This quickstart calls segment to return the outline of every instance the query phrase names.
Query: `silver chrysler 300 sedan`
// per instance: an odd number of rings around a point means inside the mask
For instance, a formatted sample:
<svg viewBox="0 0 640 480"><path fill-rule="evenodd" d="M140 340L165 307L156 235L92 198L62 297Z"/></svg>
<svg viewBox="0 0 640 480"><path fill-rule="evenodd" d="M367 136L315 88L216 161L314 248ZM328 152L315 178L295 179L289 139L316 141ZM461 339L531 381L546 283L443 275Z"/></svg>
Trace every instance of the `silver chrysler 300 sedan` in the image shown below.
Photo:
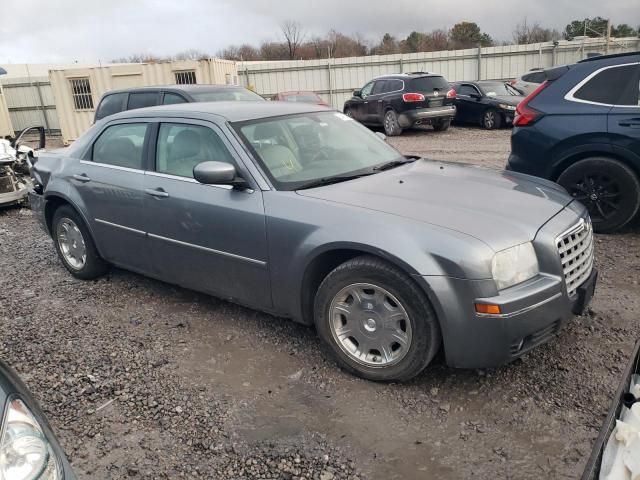
<svg viewBox="0 0 640 480"><path fill-rule="evenodd" d="M442 345L448 365L456 367L486 367L506 363L553 336L574 314L581 313L593 294L596 278L591 224L586 209L551 182L511 172L499 172L402 155L375 134L339 112L307 104L269 102L176 104L119 113L99 122L67 149L40 154L32 170L35 186L29 201L51 237L64 266L76 277L88 279L102 275L110 264L315 326L322 339L342 367L371 380L406 380L424 370Z"/></svg>

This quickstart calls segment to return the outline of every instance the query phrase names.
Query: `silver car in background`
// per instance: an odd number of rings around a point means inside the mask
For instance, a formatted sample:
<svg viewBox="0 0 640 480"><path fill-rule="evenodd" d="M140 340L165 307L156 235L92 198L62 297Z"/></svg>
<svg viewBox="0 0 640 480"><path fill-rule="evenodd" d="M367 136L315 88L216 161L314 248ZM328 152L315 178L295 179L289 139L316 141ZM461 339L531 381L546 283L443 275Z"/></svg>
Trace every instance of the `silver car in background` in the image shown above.
<svg viewBox="0 0 640 480"><path fill-rule="evenodd" d="M552 337L575 314L581 313L593 295L596 279L591 225L586 209L555 183L511 172L495 172L475 167L404 156L372 132L341 113L308 104L277 102L221 102L177 105L124 112L100 121L67 149L40 155L31 171L36 187L29 197L35 213L51 236L64 266L77 278L96 278L112 264L151 277L207 293L316 327L327 349L344 369L371 380L406 380L420 373L442 347L448 364L455 367L485 367L505 364Z"/></svg>
<svg viewBox="0 0 640 480"><path fill-rule="evenodd" d="M523 93L524 96L528 95L538 88L546 79L546 72L542 69L532 69L532 70L511 81L510 84L512 86Z"/></svg>

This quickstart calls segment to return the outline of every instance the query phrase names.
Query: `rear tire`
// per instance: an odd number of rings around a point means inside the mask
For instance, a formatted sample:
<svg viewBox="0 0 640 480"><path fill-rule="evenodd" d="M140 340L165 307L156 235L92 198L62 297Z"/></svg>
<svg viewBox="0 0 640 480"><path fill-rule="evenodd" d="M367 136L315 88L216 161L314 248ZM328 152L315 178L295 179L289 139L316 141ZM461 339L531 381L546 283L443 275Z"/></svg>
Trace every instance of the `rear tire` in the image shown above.
<svg viewBox="0 0 640 480"><path fill-rule="evenodd" d="M340 265L327 275L318 289L314 304L314 317L317 330L327 349L341 367L357 376L373 381L406 381L418 375L430 362L436 354L441 343L440 328L435 313L424 292L404 273L392 265L378 258L366 255L357 257Z"/></svg>
<svg viewBox="0 0 640 480"><path fill-rule="evenodd" d="M603 233L613 232L623 227L633 219L640 209L640 181L634 171L626 165L618 160L604 157L593 157L578 161L562 172L557 181L577 200L581 201L589 210L595 232Z"/></svg>
<svg viewBox="0 0 640 480"><path fill-rule="evenodd" d="M451 120L443 120L441 121L435 122L433 125L434 130L437 131L446 131L449 127L451 123Z"/></svg>
<svg viewBox="0 0 640 480"><path fill-rule="evenodd" d="M393 110L389 110L385 112L383 124L386 136L397 136L402 133L402 129L399 124L396 112Z"/></svg>
<svg viewBox="0 0 640 480"><path fill-rule="evenodd" d="M51 232L56 250L65 268L74 276L81 279L94 279L104 274L108 269L108 265L99 255L89 231L82 218L71 206L65 205L58 208L53 215Z"/></svg>
<svg viewBox="0 0 640 480"><path fill-rule="evenodd" d="M482 117L481 123L482 127L488 130L501 128L500 127L502 123L502 119L499 113L494 109L490 108L485 110Z"/></svg>

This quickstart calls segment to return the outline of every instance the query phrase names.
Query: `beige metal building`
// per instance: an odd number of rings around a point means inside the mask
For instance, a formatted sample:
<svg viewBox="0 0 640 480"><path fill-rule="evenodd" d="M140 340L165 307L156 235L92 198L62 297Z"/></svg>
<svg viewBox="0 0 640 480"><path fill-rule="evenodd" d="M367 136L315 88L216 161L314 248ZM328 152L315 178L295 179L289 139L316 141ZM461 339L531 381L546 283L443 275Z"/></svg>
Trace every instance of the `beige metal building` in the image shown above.
<svg viewBox="0 0 640 480"><path fill-rule="evenodd" d="M108 65L94 68L75 68L50 70L51 85L55 99L57 114L64 143L67 144L79 137L93 122L96 107L102 95L109 90L145 86L175 84L238 84L238 76L235 62L217 59L153 63Z"/></svg>
<svg viewBox="0 0 640 480"><path fill-rule="evenodd" d="M4 138L6 136L13 136L14 132L9 114L5 97L3 93L2 87L0 84L0 138Z"/></svg>

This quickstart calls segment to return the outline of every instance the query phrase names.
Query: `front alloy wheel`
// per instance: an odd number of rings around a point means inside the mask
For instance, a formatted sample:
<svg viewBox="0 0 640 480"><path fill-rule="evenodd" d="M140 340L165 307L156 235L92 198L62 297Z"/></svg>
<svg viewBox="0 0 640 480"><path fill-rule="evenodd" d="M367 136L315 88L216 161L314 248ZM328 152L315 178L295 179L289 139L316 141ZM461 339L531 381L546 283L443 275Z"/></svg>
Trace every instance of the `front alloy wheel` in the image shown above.
<svg viewBox="0 0 640 480"><path fill-rule="evenodd" d="M346 286L335 295L330 307L330 329L333 338L346 355L356 362L369 366L388 366L398 363L407 353L412 340L412 330L406 310L397 298L385 289L377 285L366 283L357 283Z"/></svg>
<svg viewBox="0 0 640 480"><path fill-rule="evenodd" d="M413 378L425 368L435 355L441 343L440 327L432 307L424 292L410 277L393 265L377 257L363 255L352 259L340 265L328 274L319 286L314 303L314 318L317 331L327 349L341 367L356 375L370 380L383 381L403 381Z"/></svg>

